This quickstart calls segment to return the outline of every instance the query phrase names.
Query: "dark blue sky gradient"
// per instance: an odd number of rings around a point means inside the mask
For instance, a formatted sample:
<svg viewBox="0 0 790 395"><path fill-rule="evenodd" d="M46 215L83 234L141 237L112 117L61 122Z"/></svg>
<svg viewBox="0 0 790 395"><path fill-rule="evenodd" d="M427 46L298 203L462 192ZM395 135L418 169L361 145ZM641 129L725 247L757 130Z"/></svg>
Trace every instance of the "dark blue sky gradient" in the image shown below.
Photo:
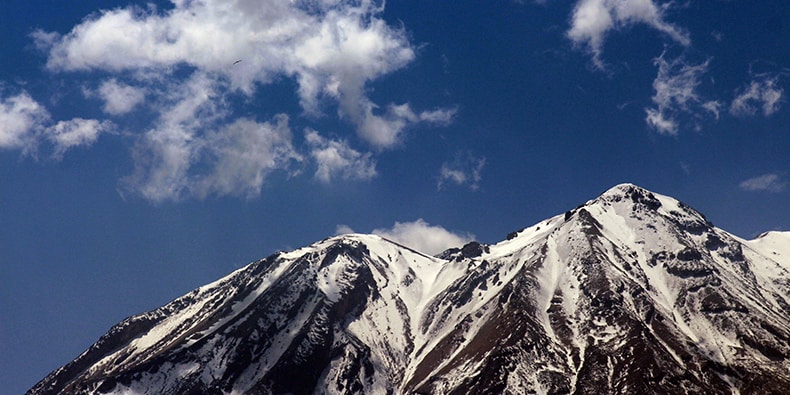
<svg viewBox="0 0 790 395"><path fill-rule="evenodd" d="M367 84L365 91L374 104L407 103L416 111L457 108L455 118L446 126L424 123L411 126L394 148L376 149L357 136L350 120L337 118L337 102L322 101L323 117L305 115L299 105L295 81L285 75L248 98L230 93L231 119L244 116L265 121L280 113L287 113L295 147L303 147L305 127L340 140L375 159L377 176L369 180L316 181L313 164L306 162L297 174L275 171L266 177L258 197L215 196L154 203L123 189L120 180L132 174L135 164L131 151L139 135L151 127L155 107L112 118L126 133L101 135L91 147L74 147L57 161L44 146L37 160L13 148L0 149L0 376L0 387L9 393L23 392L52 370L73 359L120 319L151 309L275 251L296 248L334 234L339 224L363 233L420 218L454 232L474 234L481 242L499 242L510 232L573 208L616 184L628 181L679 199L704 213L716 225L746 239L768 230L790 230L790 111L786 92L790 78L790 3L762 1L696 1L666 10L663 20L688 32L692 44L685 48L643 23L609 31L601 57L607 70L596 69L587 50L566 38L576 2L447 2L431 1L389 1L380 17L393 27L403 27L417 52L414 61ZM0 5L0 100L23 91L47 108L53 120L104 117L99 98L85 98L81 90L110 77L131 81L130 76L101 71L57 72L45 70L47 54L35 49L30 33L37 29L64 34L97 10L135 4L127 1L83 1L67 4L55 1L5 0ZM645 122L645 108L652 108L658 56L683 60L692 66L710 61L695 90L701 99L721 102L719 119L695 107L676 116L680 127L675 136L658 133ZM752 81L773 77L783 94L775 113L736 117L728 112L731 101ZM477 188L449 183L438 189L441 165L468 157L485 160ZM772 188L745 190L743 181L766 175L777 176Z"/></svg>

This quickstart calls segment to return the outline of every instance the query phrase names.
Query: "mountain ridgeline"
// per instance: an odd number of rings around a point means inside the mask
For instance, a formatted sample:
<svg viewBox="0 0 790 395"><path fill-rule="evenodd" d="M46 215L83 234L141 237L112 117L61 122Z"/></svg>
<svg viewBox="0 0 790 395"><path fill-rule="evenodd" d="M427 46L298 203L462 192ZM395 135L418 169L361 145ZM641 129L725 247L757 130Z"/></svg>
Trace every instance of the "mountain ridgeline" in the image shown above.
<svg viewBox="0 0 790 395"><path fill-rule="evenodd" d="M490 245L474 243L432 257L374 235L355 234L332 237L293 251L277 253L187 294L158 309L123 320L77 358L40 381L28 394L350 394L531 394L790 394L790 232L770 232L748 242L713 226L703 215L679 201L624 183L577 208L511 234L504 241Z"/></svg>

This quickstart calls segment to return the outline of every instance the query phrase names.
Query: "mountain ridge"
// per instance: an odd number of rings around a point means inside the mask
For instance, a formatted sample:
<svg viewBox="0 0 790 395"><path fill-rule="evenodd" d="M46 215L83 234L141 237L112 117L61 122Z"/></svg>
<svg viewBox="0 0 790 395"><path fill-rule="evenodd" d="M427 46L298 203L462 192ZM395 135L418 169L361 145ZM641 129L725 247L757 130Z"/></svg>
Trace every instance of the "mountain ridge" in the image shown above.
<svg viewBox="0 0 790 395"><path fill-rule="evenodd" d="M358 234L335 236L290 252L278 252L191 292L158 309L123 320L75 360L50 374L27 393L36 394L79 392L94 393L470 393L758 393L790 391L790 253L787 248L790 232L770 232L748 242L713 226L701 213L678 201L631 184L620 184L578 207L508 235L507 240L491 245L474 242L432 257L377 236Z"/></svg>

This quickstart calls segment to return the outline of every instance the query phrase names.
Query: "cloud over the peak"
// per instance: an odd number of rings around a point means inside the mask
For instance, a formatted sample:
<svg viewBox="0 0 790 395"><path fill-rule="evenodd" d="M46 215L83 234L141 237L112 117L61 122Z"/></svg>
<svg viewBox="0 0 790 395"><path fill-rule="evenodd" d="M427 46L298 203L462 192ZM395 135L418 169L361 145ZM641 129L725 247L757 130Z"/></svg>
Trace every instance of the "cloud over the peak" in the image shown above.
<svg viewBox="0 0 790 395"><path fill-rule="evenodd" d="M592 55L595 66L599 68L604 68L604 63L601 57L607 35L614 31L629 27L636 24L644 24L664 34L679 44L686 46L690 45L688 34L681 29L665 21L664 15L666 7L671 3L661 4L651 0L579 0L576 4L571 19L571 26L567 33L567 37L572 40L574 44L584 46Z"/></svg>
<svg viewBox="0 0 790 395"><path fill-rule="evenodd" d="M432 225L421 219L411 222L396 222L392 228L388 229L375 229L371 232L429 255L435 255L444 251L449 248L460 247L474 239L474 235L454 233L440 226ZM350 230L346 226L343 231Z"/></svg>

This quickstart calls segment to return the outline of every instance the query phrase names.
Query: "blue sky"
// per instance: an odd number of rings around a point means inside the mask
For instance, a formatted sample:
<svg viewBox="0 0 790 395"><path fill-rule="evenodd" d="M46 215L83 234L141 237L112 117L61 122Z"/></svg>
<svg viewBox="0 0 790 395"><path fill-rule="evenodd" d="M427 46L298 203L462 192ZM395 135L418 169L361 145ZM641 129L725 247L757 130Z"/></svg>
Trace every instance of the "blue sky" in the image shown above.
<svg viewBox="0 0 790 395"><path fill-rule="evenodd" d="M628 181L682 200L703 212L715 225L747 239L767 230L790 230L790 108L786 93L790 79L790 3L772 1L542 0L482 2L305 0L301 1L86 1L4 0L0 6L0 274L0 386L18 394L57 367L73 359L121 318L152 309L258 258L347 231L380 233L430 252L472 239L490 242L591 199L615 184Z"/></svg>

